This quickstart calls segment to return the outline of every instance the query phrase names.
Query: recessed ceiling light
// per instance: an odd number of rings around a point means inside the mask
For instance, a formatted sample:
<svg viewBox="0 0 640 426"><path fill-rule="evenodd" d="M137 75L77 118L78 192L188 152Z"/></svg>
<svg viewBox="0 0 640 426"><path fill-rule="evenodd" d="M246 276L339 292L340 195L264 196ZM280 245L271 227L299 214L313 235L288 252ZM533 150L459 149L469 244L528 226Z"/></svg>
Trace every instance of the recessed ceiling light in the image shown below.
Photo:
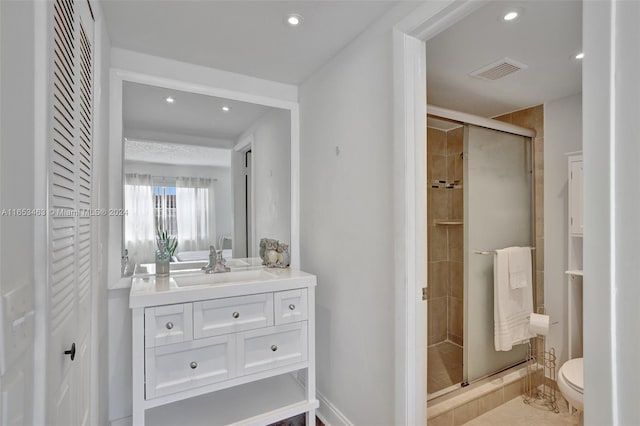
<svg viewBox="0 0 640 426"><path fill-rule="evenodd" d="M299 25L302 21L302 17L300 15L296 14L290 14L289 16L288 14L286 21L290 26L295 27Z"/></svg>
<svg viewBox="0 0 640 426"><path fill-rule="evenodd" d="M515 11L510 11L503 16L503 20L507 21L511 21L517 18L519 14Z"/></svg>
<svg viewBox="0 0 640 426"><path fill-rule="evenodd" d="M582 59L584 58L584 54L585 53L582 52L578 53L575 57L575 59Z"/></svg>
<svg viewBox="0 0 640 426"><path fill-rule="evenodd" d="M170 96L166 98L165 97L165 101L170 104L174 103L175 101L176 100L172 97Z"/></svg>
<svg viewBox="0 0 640 426"><path fill-rule="evenodd" d="M227 106L223 106L222 105L221 110L225 112L229 112L231 108Z"/></svg>

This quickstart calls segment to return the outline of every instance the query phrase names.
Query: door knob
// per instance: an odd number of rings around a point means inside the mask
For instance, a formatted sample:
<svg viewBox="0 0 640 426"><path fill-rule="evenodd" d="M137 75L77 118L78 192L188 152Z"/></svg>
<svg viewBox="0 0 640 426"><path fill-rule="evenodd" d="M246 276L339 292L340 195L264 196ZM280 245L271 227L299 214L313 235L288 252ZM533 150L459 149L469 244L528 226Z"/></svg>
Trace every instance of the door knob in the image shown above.
<svg viewBox="0 0 640 426"><path fill-rule="evenodd" d="M76 351L76 347L75 343L76 342L72 343L71 349L64 351L65 356L66 355L70 355L70 356L72 362L75 358Z"/></svg>

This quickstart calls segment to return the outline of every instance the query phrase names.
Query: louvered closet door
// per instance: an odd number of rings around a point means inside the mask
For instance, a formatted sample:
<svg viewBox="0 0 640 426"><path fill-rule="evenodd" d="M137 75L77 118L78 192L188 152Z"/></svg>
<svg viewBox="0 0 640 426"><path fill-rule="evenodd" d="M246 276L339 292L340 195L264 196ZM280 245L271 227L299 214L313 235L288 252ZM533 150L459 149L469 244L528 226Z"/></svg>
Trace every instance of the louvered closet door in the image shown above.
<svg viewBox="0 0 640 426"><path fill-rule="evenodd" d="M48 411L48 423L54 425L85 425L89 423L90 391L91 255L91 217L87 213L91 208L93 117L93 54L94 26L88 3L84 0L54 0L51 6L52 39L50 102L49 201L48 229L49 234L48 285L49 289L48 302L48 385L47 389ZM74 360L63 352L75 349Z"/></svg>

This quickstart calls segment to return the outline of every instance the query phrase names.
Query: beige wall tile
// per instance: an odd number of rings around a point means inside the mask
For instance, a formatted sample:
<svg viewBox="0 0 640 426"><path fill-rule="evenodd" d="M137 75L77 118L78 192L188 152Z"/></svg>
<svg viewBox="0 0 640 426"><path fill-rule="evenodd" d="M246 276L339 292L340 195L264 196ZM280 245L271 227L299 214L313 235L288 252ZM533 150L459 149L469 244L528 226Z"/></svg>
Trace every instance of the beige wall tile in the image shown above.
<svg viewBox="0 0 640 426"><path fill-rule="evenodd" d="M433 189L431 192L430 206L431 210L431 216L433 220L445 220L450 217L451 209L451 201L452 195L450 190L444 189Z"/></svg>
<svg viewBox="0 0 640 426"><path fill-rule="evenodd" d="M535 137L534 140L534 167L540 170L544 169L544 137Z"/></svg>
<svg viewBox="0 0 640 426"><path fill-rule="evenodd" d="M523 393L523 383L522 379L504 386L504 402L510 401L512 399L521 396Z"/></svg>
<svg viewBox="0 0 640 426"><path fill-rule="evenodd" d="M453 261L462 262L464 257L463 248L461 247L449 247L449 260Z"/></svg>
<svg viewBox="0 0 640 426"><path fill-rule="evenodd" d="M434 180L447 180L447 156L437 154L433 154L429 156L429 161L428 165L427 174L429 177L429 184L432 185Z"/></svg>
<svg viewBox="0 0 640 426"><path fill-rule="evenodd" d="M447 262L449 267L449 295L456 298L463 300L464 288L464 281L463 277L464 271L464 267L463 262L457 262L451 261Z"/></svg>
<svg viewBox="0 0 640 426"><path fill-rule="evenodd" d="M439 261L448 260L448 253L447 230L445 226L429 226L429 261Z"/></svg>
<svg viewBox="0 0 640 426"><path fill-rule="evenodd" d="M427 420L427 425L430 426L453 426L453 410L452 410L433 418L431 418Z"/></svg>
<svg viewBox="0 0 640 426"><path fill-rule="evenodd" d="M463 150L464 127L460 127L455 129L454 129L447 132L447 155L459 155Z"/></svg>
<svg viewBox="0 0 640 426"><path fill-rule="evenodd" d="M482 414L497 407L503 403L503 388L497 390L479 398L478 399L478 415Z"/></svg>
<svg viewBox="0 0 640 426"><path fill-rule="evenodd" d="M447 179L448 183L452 183L455 179L455 155L447 155L446 160L447 158Z"/></svg>
<svg viewBox="0 0 640 426"><path fill-rule="evenodd" d="M430 206L432 195L431 197L432 192L436 190L431 188L430 185L427 185L427 224L430 225L433 223L432 213L431 204ZM428 238L428 233L427 236Z"/></svg>
<svg viewBox="0 0 640 426"><path fill-rule="evenodd" d="M508 114L500 115L502 116L493 117L494 119L505 122L510 123L512 122L512 114L510 113L506 113Z"/></svg>
<svg viewBox="0 0 640 426"><path fill-rule="evenodd" d="M429 325L431 340L428 344L433 344L445 340L447 336L447 304L446 297L439 298L434 298L428 302L429 316Z"/></svg>
<svg viewBox="0 0 640 426"><path fill-rule="evenodd" d="M543 108L542 104L537 106L517 111L511 113L512 120L512 124L532 129L536 131L536 136L541 137L543 136L542 126L543 122Z"/></svg>
<svg viewBox="0 0 640 426"><path fill-rule="evenodd" d="M452 297L448 297L449 305L449 333L458 336L463 336L463 314L464 306L463 301L464 300Z"/></svg>
<svg viewBox="0 0 640 426"><path fill-rule="evenodd" d="M455 161L454 165L455 169L454 176L454 181L456 181L463 182L464 174L464 163L462 155L462 153L455 155Z"/></svg>
<svg viewBox="0 0 640 426"><path fill-rule="evenodd" d="M455 188L457 189L448 190L452 193L451 206L451 219L458 219L462 220L464 216L464 204L463 206L464 198L463 188Z"/></svg>
<svg viewBox="0 0 640 426"><path fill-rule="evenodd" d="M544 238L540 238L536 239L536 247L535 270L538 271L543 271L544 269Z"/></svg>
<svg viewBox="0 0 640 426"><path fill-rule="evenodd" d="M444 297L448 295L449 291L449 261L440 261L438 262L430 262L429 265L428 275L429 275L428 287L431 291L431 297L433 298Z"/></svg>
<svg viewBox="0 0 640 426"><path fill-rule="evenodd" d="M453 423L455 426L462 425L465 423L478 416L478 400L474 400L470 402L454 409L453 412Z"/></svg>
<svg viewBox="0 0 640 426"><path fill-rule="evenodd" d="M464 342L463 341L463 337L461 336L457 336L450 333L448 335L448 339L454 343L460 346L463 346Z"/></svg>
<svg viewBox="0 0 640 426"><path fill-rule="evenodd" d="M446 132L436 129L431 128L427 128L427 152L434 154L446 155Z"/></svg>
<svg viewBox="0 0 640 426"><path fill-rule="evenodd" d="M448 238L449 246L457 248L463 248L464 242L463 227L458 225L453 226L448 226Z"/></svg>
<svg viewBox="0 0 640 426"><path fill-rule="evenodd" d="M545 283L544 276L544 271L536 271L536 284L537 288L536 295L536 307L544 306ZM563 285L565 283L556 283L559 285Z"/></svg>

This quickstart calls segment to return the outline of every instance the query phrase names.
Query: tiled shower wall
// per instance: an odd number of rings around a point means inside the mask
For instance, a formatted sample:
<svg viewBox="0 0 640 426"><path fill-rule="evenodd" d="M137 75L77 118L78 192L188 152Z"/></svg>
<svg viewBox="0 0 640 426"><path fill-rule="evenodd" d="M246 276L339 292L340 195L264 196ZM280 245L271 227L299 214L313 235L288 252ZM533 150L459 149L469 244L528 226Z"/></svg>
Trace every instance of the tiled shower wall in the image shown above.
<svg viewBox="0 0 640 426"><path fill-rule="evenodd" d="M463 339L463 191L462 187L463 171L462 153L463 145L463 128L458 128L447 132L432 128L427 128L427 185L428 207L427 212L428 234L428 272L429 276L428 295L428 311L429 315L428 346L447 340L462 345ZM440 222L459 222L459 224L444 224ZM455 188L446 188L453 184Z"/></svg>

